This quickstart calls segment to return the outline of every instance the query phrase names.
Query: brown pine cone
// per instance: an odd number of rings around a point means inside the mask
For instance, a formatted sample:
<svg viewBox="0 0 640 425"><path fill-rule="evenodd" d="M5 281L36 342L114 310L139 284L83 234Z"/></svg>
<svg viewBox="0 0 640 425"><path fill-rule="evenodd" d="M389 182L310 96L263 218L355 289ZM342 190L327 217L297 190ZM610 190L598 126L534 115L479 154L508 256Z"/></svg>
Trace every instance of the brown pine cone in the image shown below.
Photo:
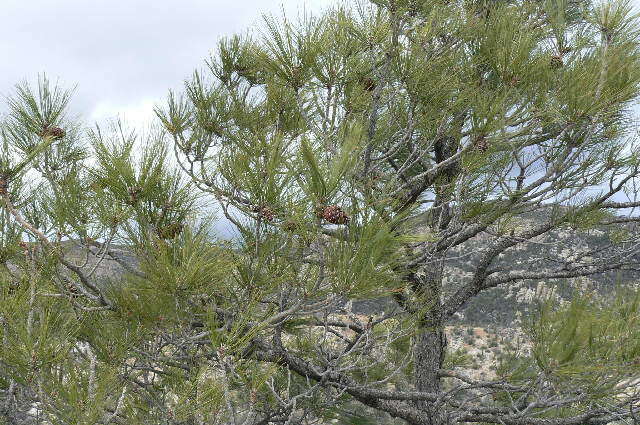
<svg viewBox="0 0 640 425"><path fill-rule="evenodd" d="M73 284L69 283L66 288L68 291L70 296L74 298L77 298L81 296L81 295L78 289Z"/></svg>
<svg viewBox="0 0 640 425"><path fill-rule="evenodd" d="M512 87L514 87L520 84L521 80L521 79L516 76L512 76L509 81L508 84Z"/></svg>
<svg viewBox="0 0 640 425"><path fill-rule="evenodd" d="M360 83L364 89L365 91L372 92L376 89L376 84L375 80L369 77L363 77L365 78L361 78Z"/></svg>
<svg viewBox="0 0 640 425"><path fill-rule="evenodd" d="M141 192L142 191L140 187L135 186L128 189L128 191L129 197L127 201L124 201L129 205L134 206L138 202L139 196Z"/></svg>
<svg viewBox="0 0 640 425"><path fill-rule="evenodd" d="M262 218L269 222L273 221L275 217L275 212L271 209L267 207L263 207L260 211L259 213Z"/></svg>
<svg viewBox="0 0 640 425"><path fill-rule="evenodd" d="M557 69L563 67L564 65L563 59L561 55L554 55L553 57L552 55L550 62L550 66L555 69Z"/></svg>
<svg viewBox="0 0 640 425"><path fill-rule="evenodd" d="M296 222L292 221L288 221L283 224L283 226L284 230L292 232L298 229L298 225Z"/></svg>
<svg viewBox="0 0 640 425"><path fill-rule="evenodd" d="M168 240L173 239L182 233L184 229L183 225L179 223L173 223L168 225L161 227L157 230L158 236L162 239Z"/></svg>
<svg viewBox="0 0 640 425"><path fill-rule="evenodd" d="M272 222L274 219L276 215L274 211L270 208L267 206L258 206L253 208L254 212L258 213L258 216L268 222Z"/></svg>
<svg viewBox="0 0 640 425"><path fill-rule="evenodd" d="M202 126L204 130L215 135L220 137L222 134L222 130L221 126L217 123L212 121L211 121L204 123Z"/></svg>
<svg viewBox="0 0 640 425"><path fill-rule="evenodd" d="M7 177L0 175L0 195L7 195L8 193L8 181Z"/></svg>
<svg viewBox="0 0 640 425"><path fill-rule="evenodd" d="M328 222L334 224L347 224L351 218L338 206L334 205L329 205L331 206L326 206L322 209L321 213L321 217Z"/></svg>
<svg viewBox="0 0 640 425"><path fill-rule="evenodd" d="M64 137L66 133L62 128L56 127L45 127L40 134L41 137L50 137L54 140L60 139Z"/></svg>
<svg viewBox="0 0 640 425"><path fill-rule="evenodd" d="M489 144L486 137L485 136L481 136L477 138L476 138L473 143L475 149L483 153L487 151L489 148Z"/></svg>

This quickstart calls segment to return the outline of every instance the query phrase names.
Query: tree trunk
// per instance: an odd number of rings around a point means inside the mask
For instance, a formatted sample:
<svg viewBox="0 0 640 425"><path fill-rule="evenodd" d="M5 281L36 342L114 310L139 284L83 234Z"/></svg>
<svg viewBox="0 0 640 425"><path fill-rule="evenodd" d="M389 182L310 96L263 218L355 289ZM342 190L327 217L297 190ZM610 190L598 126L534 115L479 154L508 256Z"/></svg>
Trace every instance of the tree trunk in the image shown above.
<svg viewBox="0 0 640 425"><path fill-rule="evenodd" d="M430 264L425 276L416 277L416 283L420 294L421 304L425 307L419 313L419 318L413 347L414 363L414 383L416 390L437 394L440 390L440 380L438 376L438 371L443 365L447 342L444 330L441 299L443 270L443 258L438 258L435 264ZM429 425L440 425L446 423L446 417L439 407L430 402L418 401L417 406L428 413L430 420Z"/></svg>
<svg viewBox="0 0 640 425"><path fill-rule="evenodd" d="M441 252L434 254L430 262L424 265L420 273L412 275L412 287L419 301L420 309L418 313L417 327L413 350L414 360L414 383L416 390L433 393L440 393L440 380L437 373L443 365L447 343L444 331L442 297L442 288L445 254ZM460 170L458 164L454 162L440 170L435 183L435 201L428 220L430 228L439 232L447 228L451 220L450 200L455 186L456 178ZM449 136L438 139L434 145L434 154L436 163L440 163L450 158L458 151L459 138ZM429 419L429 425L441 425L447 423L447 416L440 406L428 402L420 401L417 406L426 412ZM464 124L465 113L455 118L455 128L458 133Z"/></svg>

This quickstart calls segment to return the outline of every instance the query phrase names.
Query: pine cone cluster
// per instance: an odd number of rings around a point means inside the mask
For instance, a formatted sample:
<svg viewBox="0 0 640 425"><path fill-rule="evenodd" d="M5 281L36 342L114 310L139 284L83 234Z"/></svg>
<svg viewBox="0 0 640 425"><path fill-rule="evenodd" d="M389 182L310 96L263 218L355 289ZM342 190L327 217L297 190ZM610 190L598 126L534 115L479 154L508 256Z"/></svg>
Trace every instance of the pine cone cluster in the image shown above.
<svg viewBox="0 0 640 425"><path fill-rule="evenodd" d="M550 66L555 69L556 69L560 68L564 66L564 62L562 56L560 55L554 55L553 57L552 55L550 62Z"/></svg>
<svg viewBox="0 0 640 425"><path fill-rule="evenodd" d="M293 221L287 221L283 224L283 228L284 230L292 232L298 229L299 227L297 223Z"/></svg>
<svg viewBox="0 0 640 425"><path fill-rule="evenodd" d="M44 127L40 134L41 137L50 137L54 140L60 139L64 137L66 133L62 128L56 127Z"/></svg>
<svg viewBox="0 0 640 425"><path fill-rule="evenodd" d="M276 215L274 211L270 208L266 206L258 206L253 209L254 212L258 213L258 216L268 222L272 222L275 218Z"/></svg>
<svg viewBox="0 0 640 425"><path fill-rule="evenodd" d="M321 207L319 210L319 216L328 222L334 224L347 224L351 218L338 206L334 205L329 206Z"/></svg>
<svg viewBox="0 0 640 425"><path fill-rule="evenodd" d="M139 199L139 195L141 194L142 190L140 187L136 186L128 189L128 194L129 196L126 202L128 205L135 206L137 203Z"/></svg>
<svg viewBox="0 0 640 425"><path fill-rule="evenodd" d="M294 66L291 72L290 82L294 90L297 91L304 85L303 78L304 68L303 70L302 66L298 65L299 66Z"/></svg>

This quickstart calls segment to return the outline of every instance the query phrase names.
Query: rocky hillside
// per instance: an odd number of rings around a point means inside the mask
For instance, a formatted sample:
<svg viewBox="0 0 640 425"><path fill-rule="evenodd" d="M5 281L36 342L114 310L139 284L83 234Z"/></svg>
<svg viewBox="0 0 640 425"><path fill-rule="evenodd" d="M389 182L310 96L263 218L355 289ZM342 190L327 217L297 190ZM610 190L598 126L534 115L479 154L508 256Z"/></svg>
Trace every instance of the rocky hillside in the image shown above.
<svg viewBox="0 0 640 425"><path fill-rule="evenodd" d="M625 270L569 279L554 279L519 281L482 292L467 304L456 318L457 324L469 326L512 327L523 317L528 315L541 297L553 297L559 302L570 299L575 292L592 291L601 295L610 294L617 285L626 286L640 284L640 255L636 255L635 260L639 267L634 270ZM618 232L624 232L623 228L577 228L565 227L518 245L502 254L496 259L493 266L504 270L521 269L533 271L542 270L550 266L567 265L582 261L590 261L604 256L616 248L615 238ZM445 293L452 293L472 276L481 251L492 239L492 235L480 233L480 235L448 251L445 263ZM388 308L394 302L390 299L355 301L353 310L363 314L371 314L381 308ZM517 228L530 228L546 220L551 209L517 216Z"/></svg>

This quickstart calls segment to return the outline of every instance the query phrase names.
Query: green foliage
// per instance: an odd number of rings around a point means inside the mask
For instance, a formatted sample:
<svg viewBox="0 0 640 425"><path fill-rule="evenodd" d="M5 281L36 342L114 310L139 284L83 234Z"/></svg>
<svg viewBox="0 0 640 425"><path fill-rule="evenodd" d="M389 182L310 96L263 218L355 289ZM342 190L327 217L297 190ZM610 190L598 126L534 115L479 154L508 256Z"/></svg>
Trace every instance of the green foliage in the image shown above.
<svg viewBox="0 0 640 425"><path fill-rule="evenodd" d="M558 0L508 2L380 0L339 7L296 22L266 16L261 32L223 39L203 70L192 73L181 94L170 92L166 104L155 109L161 127L139 134L118 123L88 131L66 115L71 94L41 77L35 90L24 82L9 99L9 114L0 129L0 391L14 391L25 404L36 401L51 423L211 424L302 423L335 420L345 424L381 423L377 415L383 411L417 424L436 418L431 402L405 399L419 388L439 392L437 409L471 422L512 423L577 414L598 402L618 403L618 382L638 375L638 294L624 293L610 302L577 296L566 306L544 305L529 326L531 352L508 350L494 371L503 382L480 382L435 370L479 367L488 357L449 350L439 342L420 348L421 337L442 342L446 322L472 298L480 299L487 308L499 302L487 289L541 276L586 275L621 266L637 249L637 234L631 227L611 229L612 253L561 268L558 260L544 256L512 262L509 250L568 225L567 231L608 227L619 218L611 200L623 193L635 200L639 161L629 136L629 109L640 90L639 22L626 2L589 3ZM212 204L236 232L230 242L213 235ZM446 283L444 276L453 257L467 258L470 269ZM375 302L366 315L355 312L352 301ZM562 393L581 395L577 402L563 402ZM391 307L380 307L379 298L390 299ZM539 213L544 225L529 219ZM473 328L464 337L473 344Z"/></svg>
<svg viewBox="0 0 640 425"><path fill-rule="evenodd" d="M531 348L512 348L499 358L498 375L514 383L525 382L542 372L552 384L555 391L581 391L594 399L615 400L616 389L624 382L637 374L638 357L640 347L637 342L640 329L638 318L639 295L636 291L620 288L610 297L601 298L576 293L571 301L561 306L550 300L541 303L538 312L526 323L526 330L531 342ZM509 401L506 393L498 397L505 403ZM567 411L566 414L572 414L576 411Z"/></svg>
<svg viewBox="0 0 640 425"><path fill-rule="evenodd" d="M471 357L464 348L460 348L453 351L448 351L443 366L444 368L451 369L458 367L469 368L471 361Z"/></svg>
<svg viewBox="0 0 640 425"><path fill-rule="evenodd" d="M385 295L399 284L398 276L393 272L399 253L400 246L397 236L387 224L381 221L363 219L364 226L351 226L348 238L328 249L328 268L333 275L334 290L351 298L361 297L366 298Z"/></svg>
<svg viewBox="0 0 640 425"><path fill-rule="evenodd" d="M542 306L539 321L531 325L530 330L534 340L533 354L538 366L563 379L587 380L595 384L605 375L617 374L622 377L631 372L634 367L634 362L640 354L640 346L637 342L640 331L638 309L640 299L637 293L624 290L613 299L599 299L586 296L575 296L572 302L558 310L548 303Z"/></svg>
<svg viewBox="0 0 640 425"><path fill-rule="evenodd" d="M196 205L196 197L189 183L185 182L180 173L167 164L167 152L160 133L150 134L140 153L137 162L134 156L137 136L133 133L126 133L119 122L112 130L112 134L104 135L99 129L90 135L97 164L89 170L88 184L92 191L93 205L102 225L110 229L123 224L127 231L129 240L141 242L150 238L173 239L183 231Z"/></svg>

